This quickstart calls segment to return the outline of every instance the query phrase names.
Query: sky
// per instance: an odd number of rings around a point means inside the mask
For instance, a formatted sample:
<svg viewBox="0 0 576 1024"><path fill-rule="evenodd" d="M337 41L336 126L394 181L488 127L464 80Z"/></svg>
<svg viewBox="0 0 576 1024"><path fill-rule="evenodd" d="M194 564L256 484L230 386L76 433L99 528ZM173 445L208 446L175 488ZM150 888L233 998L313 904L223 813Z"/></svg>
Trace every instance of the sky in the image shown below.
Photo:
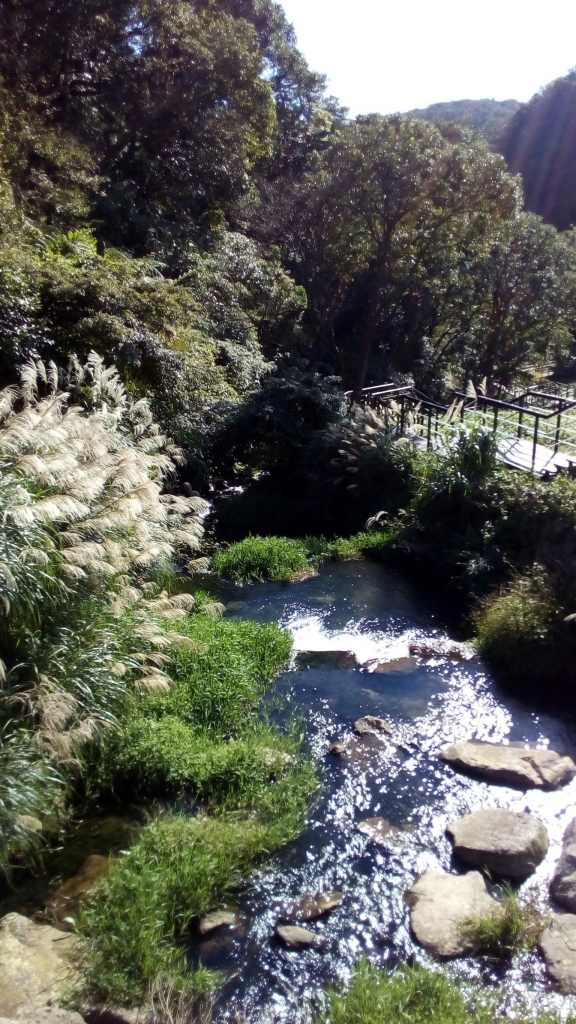
<svg viewBox="0 0 576 1024"><path fill-rule="evenodd" d="M422 107L441 101L484 98L528 100L539 88L576 66L576 0L279 0L297 33L299 46L313 69L328 75L328 91L349 107L352 115L371 112L388 113Z"/></svg>

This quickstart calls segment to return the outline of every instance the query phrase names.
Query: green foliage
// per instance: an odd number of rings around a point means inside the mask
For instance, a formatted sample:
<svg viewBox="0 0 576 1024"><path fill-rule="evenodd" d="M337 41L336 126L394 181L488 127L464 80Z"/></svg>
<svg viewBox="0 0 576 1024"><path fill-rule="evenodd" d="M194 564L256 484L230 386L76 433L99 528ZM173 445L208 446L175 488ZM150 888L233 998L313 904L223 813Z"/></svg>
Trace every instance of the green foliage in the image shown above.
<svg viewBox="0 0 576 1024"><path fill-rule="evenodd" d="M218 576L241 582L268 579L289 582L304 574L310 574L312 571L305 546L302 542L284 537L268 536L269 537L249 536L243 540L218 551L213 555L213 565Z"/></svg>
<svg viewBox="0 0 576 1024"><path fill-rule="evenodd" d="M325 1024L387 1024L400 1020L408 1024L495 1024L506 1019L496 1008L496 998L491 998L477 988L464 988L459 982L452 980L440 969L433 970L417 965L402 968L393 972L379 969L365 961L361 961L355 969L350 988L343 994L336 991L329 992L329 1009L319 1020ZM536 1015L515 1017L520 1024L560 1024L560 1015L545 1011ZM567 1024L574 1024L572 1015Z"/></svg>
<svg viewBox="0 0 576 1024"><path fill-rule="evenodd" d="M492 141L521 106L520 101L512 100L497 101L492 99L481 99L477 100L463 100L435 103L423 109L416 109L409 112L414 116L433 122L444 122L450 124L454 122L459 122L467 125L473 129L480 130L488 141Z"/></svg>
<svg viewBox="0 0 576 1024"><path fill-rule="evenodd" d="M15 855L29 855L41 845L41 837L20 820L22 816L37 817L43 824L56 822L63 795L62 778L56 767L43 760L35 750L29 733L24 729L12 730L9 721L0 734L0 872L9 872L9 859Z"/></svg>
<svg viewBox="0 0 576 1024"><path fill-rule="evenodd" d="M544 655L551 647L558 627L561 623L561 607L550 581L542 570L535 569L517 577L494 593L487 596L479 605L474 614L474 621L479 649L485 657L516 675L521 676L529 663L533 661L539 648L545 647Z"/></svg>
<svg viewBox="0 0 576 1024"><path fill-rule="evenodd" d="M305 801L310 789L295 772L271 785L268 779L262 791L261 813L248 816L225 815L213 818L200 815L194 818L172 815L159 819L146 828L129 853L119 861L82 916L79 926L87 941L83 964L83 979L88 997L116 1003L132 1002L139 1004L158 975L163 975L171 987L182 990L198 988L200 982L207 987L212 979L189 972L184 947L177 942L193 918L219 905L239 884L257 859L270 854L296 835L302 824Z"/></svg>
<svg viewBox="0 0 576 1024"><path fill-rule="evenodd" d="M539 910L534 900L521 902L516 892L509 885L504 887L498 907L492 914L470 920L464 923L462 931L467 940L472 943L476 953L497 958L508 958L531 949L536 945L547 922L546 918Z"/></svg>
<svg viewBox="0 0 576 1024"><path fill-rule="evenodd" d="M386 552L397 532L395 527L388 530L382 531L378 530L364 531L349 537L343 537L337 538L329 544L329 552L331 556L340 561L357 560L365 556L379 557Z"/></svg>

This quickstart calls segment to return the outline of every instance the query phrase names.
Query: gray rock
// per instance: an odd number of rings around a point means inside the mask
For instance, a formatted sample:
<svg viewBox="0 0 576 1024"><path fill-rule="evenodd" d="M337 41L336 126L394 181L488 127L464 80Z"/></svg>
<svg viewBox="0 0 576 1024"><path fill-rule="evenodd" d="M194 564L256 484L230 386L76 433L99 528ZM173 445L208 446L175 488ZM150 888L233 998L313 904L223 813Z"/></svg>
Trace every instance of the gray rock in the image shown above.
<svg viewBox="0 0 576 1024"><path fill-rule="evenodd" d="M340 669L352 669L360 667L360 663L357 658L354 652L337 650L299 651L296 656L296 668L303 669L328 668L337 670Z"/></svg>
<svg viewBox="0 0 576 1024"><path fill-rule="evenodd" d="M576 818L568 826L564 834L562 851L550 885L550 889L553 899L570 910L576 912Z"/></svg>
<svg viewBox="0 0 576 1024"><path fill-rule="evenodd" d="M77 942L76 937L64 933L48 925L38 924L16 913L11 913L0 919L0 1015L9 1018L29 1019L33 1014L57 1000L62 988L73 974L67 957Z"/></svg>
<svg viewBox="0 0 576 1024"><path fill-rule="evenodd" d="M199 922L198 928L201 935L205 936L223 927L233 927L236 923L236 916L234 912L221 910L204 915Z"/></svg>
<svg viewBox="0 0 576 1024"><path fill-rule="evenodd" d="M462 860L474 867L485 868L492 874L509 878L524 878L531 874L543 859L548 849L548 834L542 822L532 814L512 812L506 809L482 809L453 822L447 827L446 832L454 845L454 853Z"/></svg>
<svg viewBox="0 0 576 1024"><path fill-rule="evenodd" d="M473 657L475 653L474 648L470 645L440 639L436 640L432 638L422 641L416 641L410 644L409 649L410 656L426 659L441 657L456 660L468 660Z"/></svg>
<svg viewBox="0 0 576 1024"><path fill-rule="evenodd" d="M410 909L410 924L416 940L434 956L442 958L458 957L473 951L473 943L463 930L465 923L474 918L499 913L499 906L487 892L485 882L480 872L472 871L462 875L454 875L439 871L429 870L424 872L405 893L405 900Z"/></svg>
<svg viewBox="0 0 576 1024"><path fill-rule="evenodd" d="M393 673L413 673L418 667L418 661L416 657L402 657L388 661L372 661L365 663L364 667L374 673L382 674Z"/></svg>
<svg viewBox="0 0 576 1024"><path fill-rule="evenodd" d="M530 749L508 745L482 743L467 741L457 743L443 750L439 756L454 768L480 776L492 781L523 788L533 788L554 789L563 786L576 775L576 766L570 757L560 755L554 751Z"/></svg>
<svg viewBox="0 0 576 1024"><path fill-rule="evenodd" d="M33 1008L29 1009L24 1008L24 1016L10 1019L4 1017L0 1018L0 1024L14 1024L14 1020L18 1020L18 1024L84 1024L84 1019L79 1013L55 1007L46 1006L38 1009Z"/></svg>
<svg viewBox="0 0 576 1024"><path fill-rule="evenodd" d="M539 946L545 960L548 973L558 984L562 991L567 994L576 994L576 916L571 914L553 916L551 923L544 930L539 941Z"/></svg>
<svg viewBox="0 0 576 1024"><path fill-rule="evenodd" d="M363 820L355 825L355 830L365 835L374 843L389 849L395 847L400 842L402 837L412 830L411 826L406 826L400 827L392 825L386 818L380 817L374 817Z"/></svg>
<svg viewBox="0 0 576 1024"><path fill-rule="evenodd" d="M329 913L341 905L344 897L342 892L335 891L317 895L313 897L308 895L305 896L288 908L285 916L286 920L293 921L307 921L314 920Z"/></svg>
<svg viewBox="0 0 576 1024"><path fill-rule="evenodd" d="M344 744L340 742L335 742L330 745L329 749L329 753L335 756L344 756L346 753L346 748Z"/></svg>
<svg viewBox="0 0 576 1024"><path fill-rule="evenodd" d="M392 730L389 724L379 716L367 715L357 720L354 724L354 731L359 735L368 735L378 733L383 733L387 735L392 735Z"/></svg>
<svg viewBox="0 0 576 1024"><path fill-rule="evenodd" d="M46 915L53 920L62 923L69 917L74 917L83 901L89 893L100 880L108 875L113 862L112 858L94 854L86 859L78 873L64 883L45 904Z"/></svg>
<svg viewBox="0 0 576 1024"><path fill-rule="evenodd" d="M319 948L322 943L318 936L313 932L305 928L295 925L278 926L276 930L276 935L288 948L293 949L300 950L308 948Z"/></svg>
<svg viewBox="0 0 576 1024"><path fill-rule="evenodd" d="M16 815L16 821L24 828L33 832L38 832L43 830L43 823L37 818L33 816L25 814Z"/></svg>

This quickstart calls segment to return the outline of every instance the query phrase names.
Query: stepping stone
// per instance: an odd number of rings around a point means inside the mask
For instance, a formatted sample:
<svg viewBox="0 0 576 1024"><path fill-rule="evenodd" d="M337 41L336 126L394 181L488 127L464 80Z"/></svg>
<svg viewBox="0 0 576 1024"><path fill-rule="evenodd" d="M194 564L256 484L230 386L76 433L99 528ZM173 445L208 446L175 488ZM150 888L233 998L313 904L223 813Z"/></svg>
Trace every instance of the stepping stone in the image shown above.
<svg viewBox="0 0 576 1024"><path fill-rule="evenodd" d="M390 736L392 735L392 730L389 724L379 716L367 715L357 720L354 724L354 731L359 735L369 735L379 733L384 733Z"/></svg>
<svg viewBox="0 0 576 1024"><path fill-rule="evenodd" d="M296 655L296 665L298 669L306 669L327 668L339 670L340 669L352 669L360 667L360 663L357 658L354 652L338 650L325 650L323 651L299 651Z"/></svg>
<svg viewBox="0 0 576 1024"><path fill-rule="evenodd" d="M556 789L564 785L576 776L576 765L571 758L548 750L538 750L500 744L494 744L467 741L457 743L443 750L438 756L455 769L484 777L490 781L526 788Z"/></svg>
<svg viewBox="0 0 576 1024"><path fill-rule="evenodd" d="M234 912L228 911L216 911L205 915L200 919L198 927L199 931L202 936L208 935L224 927L233 927L236 923L236 916Z"/></svg>
<svg viewBox="0 0 576 1024"><path fill-rule="evenodd" d="M465 816L451 823L446 829L446 833L453 843L455 854L462 860L474 867L483 868L497 876L516 879L524 878L531 874L547 853L548 847L548 834L542 822L531 814L514 812L504 809L484 809Z"/></svg>
<svg viewBox="0 0 576 1024"><path fill-rule="evenodd" d="M412 830L410 826L399 827L391 824L386 818L380 817L375 817L362 820L354 826L355 830L363 834L376 844L389 849L398 843L399 838Z"/></svg>
<svg viewBox="0 0 576 1024"><path fill-rule="evenodd" d="M448 641L436 640L431 639L429 640L413 642L409 646L409 652L411 656L427 659L441 657L456 660L470 660L475 654L474 648L470 645Z"/></svg>
<svg viewBox="0 0 576 1024"><path fill-rule="evenodd" d="M329 750L329 754L340 757L346 755L346 748L344 744L340 742L335 742L330 745Z"/></svg>
<svg viewBox="0 0 576 1024"><path fill-rule="evenodd" d="M410 922L412 931L418 943L426 948L432 955L442 958L453 958L472 952L474 948L472 940L464 934L463 927L468 920L499 913L499 905L487 892L485 881L479 872L472 871L462 875L453 875L441 871L429 870L424 872L403 895L410 909Z"/></svg>
<svg viewBox="0 0 576 1024"><path fill-rule="evenodd" d="M557 983L564 994L576 994L576 915L570 914L554 915L551 922L544 930L539 941L539 947L544 957L548 973Z"/></svg>
<svg viewBox="0 0 576 1024"><path fill-rule="evenodd" d="M364 666L372 672L380 674L395 673L409 673L414 672L419 666L417 657L402 657L389 661L375 661L367 662Z"/></svg>
<svg viewBox="0 0 576 1024"><path fill-rule="evenodd" d="M576 818L567 827L564 835L562 851L553 876L550 886L551 895L554 900L571 911L576 912Z"/></svg>
<svg viewBox="0 0 576 1024"><path fill-rule="evenodd" d="M301 950L309 948L320 948L326 943L319 936L307 929L296 925L277 926L276 935L289 949Z"/></svg>
<svg viewBox="0 0 576 1024"><path fill-rule="evenodd" d="M306 895L288 909L285 916L286 920L293 921L307 921L314 920L324 915L329 913L341 905L344 897L342 892L335 891L318 895L314 897Z"/></svg>

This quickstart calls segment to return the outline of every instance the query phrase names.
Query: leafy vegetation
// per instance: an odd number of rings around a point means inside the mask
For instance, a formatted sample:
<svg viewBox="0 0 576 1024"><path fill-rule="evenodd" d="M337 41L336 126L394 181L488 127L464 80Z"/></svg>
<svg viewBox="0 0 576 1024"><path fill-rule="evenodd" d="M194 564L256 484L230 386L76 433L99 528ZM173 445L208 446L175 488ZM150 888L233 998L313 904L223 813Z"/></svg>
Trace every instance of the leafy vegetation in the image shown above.
<svg viewBox="0 0 576 1024"><path fill-rule="evenodd" d="M474 988L464 989L439 969L434 970L417 965L392 971L377 968L366 961L361 961L355 969L350 987L343 993L336 991L329 993L328 1010L319 1020L332 1024L386 1024L399 1019L409 1024L495 1024L508 1018L497 1010L497 1000ZM515 1017L521 1024L559 1024L560 1015L545 1011L541 1014Z"/></svg>
<svg viewBox="0 0 576 1024"><path fill-rule="evenodd" d="M213 557L213 565L216 572L220 577L232 579L239 583L268 579L287 582L312 571L305 546L302 542L284 537L266 536L268 537L250 536L241 541L233 544L227 548L218 550Z"/></svg>

